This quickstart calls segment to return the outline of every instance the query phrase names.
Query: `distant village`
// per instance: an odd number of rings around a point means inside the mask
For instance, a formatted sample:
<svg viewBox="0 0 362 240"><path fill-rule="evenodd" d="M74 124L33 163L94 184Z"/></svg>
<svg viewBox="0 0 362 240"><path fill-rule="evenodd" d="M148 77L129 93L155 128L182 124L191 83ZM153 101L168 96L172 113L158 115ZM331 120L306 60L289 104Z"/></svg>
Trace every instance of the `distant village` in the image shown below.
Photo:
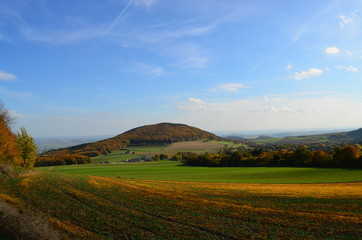
<svg viewBox="0 0 362 240"><path fill-rule="evenodd" d="M143 162L154 161L152 157L150 156L140 156L142 157L133 158L124 160L124 161L115 162L105 161L100 162L99 164L113 164L126 163Z"/></svg>

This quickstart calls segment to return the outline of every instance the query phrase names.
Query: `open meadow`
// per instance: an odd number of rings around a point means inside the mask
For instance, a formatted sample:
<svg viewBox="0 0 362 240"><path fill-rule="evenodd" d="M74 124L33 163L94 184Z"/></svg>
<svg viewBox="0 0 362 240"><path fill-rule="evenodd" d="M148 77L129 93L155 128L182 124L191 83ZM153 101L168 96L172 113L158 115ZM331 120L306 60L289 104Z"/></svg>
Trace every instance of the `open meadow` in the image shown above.
<svg viewBox="0 0 362 240"><path fill-rule="evenodd" d="M303 168L281 167L197 167L185 166L178 162L165 160L158 161L135 163L103 164L70 165L66 166L42 167L38 170L80 175L87 175L108 177L129 178L139 179L160 180L185 181L212 182L251 183L313 183L336 182L351 182L362 181L362 170L356 169L324 168Z"/></svg>

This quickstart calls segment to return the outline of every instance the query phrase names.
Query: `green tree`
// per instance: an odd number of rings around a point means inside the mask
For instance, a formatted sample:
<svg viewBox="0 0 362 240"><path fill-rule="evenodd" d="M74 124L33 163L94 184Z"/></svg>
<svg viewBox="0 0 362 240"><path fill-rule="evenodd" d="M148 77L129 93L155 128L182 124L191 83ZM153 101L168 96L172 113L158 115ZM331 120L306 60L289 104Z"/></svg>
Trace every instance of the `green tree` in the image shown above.
<svg viewBox="0 0 362 240"><path fill-rule="evenodd" d="M21 131L16 134L16 141L18 145L19 151L20 149L20 155L23 161L22 165L26 167L31 168L34 166L37 155L36 154L36 146L34 142L34 139L29 135L28 134L25 128L20 128Z"/></svg>

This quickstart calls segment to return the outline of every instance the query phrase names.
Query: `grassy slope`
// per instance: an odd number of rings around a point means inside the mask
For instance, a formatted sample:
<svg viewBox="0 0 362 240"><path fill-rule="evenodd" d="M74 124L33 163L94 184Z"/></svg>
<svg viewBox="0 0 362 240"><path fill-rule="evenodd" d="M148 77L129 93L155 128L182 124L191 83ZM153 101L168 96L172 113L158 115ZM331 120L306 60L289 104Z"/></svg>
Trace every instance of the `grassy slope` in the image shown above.
<svg viewBox="0 0 362 240"><path fill-rule="evenodd" d="M181 163L170 161L160 161L156 162L118 164L100 165L79 165L39 168L45 171L49 170L54 172L74 174L114 177L161 180L186 181L217 182L254 183L311 183L334 182L345 182L362 181L362 170L356 169L333 169L311 168L270 168L264 167L256 168L220 167L216 168L204 167L192 167L179 165Z"/></svg>
<svg viewBox="0 0 362 240"><path fill-rule="evenodd" d="M108 155L103 155L91 158L92 163L98 163L106 161L113 162L118 162L123 161L128 159L140 157L142 155L134 154L126 154L124 150L117 150Z"/></svg>
<svg viewBox="0 0 362 240"><path fill-rule="evenodd" d="M362 233L360 228L361 218L362 183L330 184L281 184L229 184L169 182L80 176L52 173L41 173L7 180L0 185L0 198L20 208L40 211L53 225L70 239L357 239Z"/></svg>

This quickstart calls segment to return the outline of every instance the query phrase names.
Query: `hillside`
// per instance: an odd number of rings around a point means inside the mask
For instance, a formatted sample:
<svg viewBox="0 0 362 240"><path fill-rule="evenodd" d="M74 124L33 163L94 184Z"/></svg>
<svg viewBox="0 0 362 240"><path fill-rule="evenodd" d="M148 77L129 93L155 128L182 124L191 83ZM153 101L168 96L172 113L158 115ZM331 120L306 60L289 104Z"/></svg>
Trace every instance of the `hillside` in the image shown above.
<svg viewBox="0 0 362 240"><path fill-rule="evenodd" d="M135 128L111 138L91 143L87 143L71 147L50 151L47 153L57 153L61 154L76 153L91 156L95 156L109 153L115 150L129 146L141 146L164 145L170 144L174 142L201 140L205 139L210 140L216 140L220 139L218 136L195 127L189 126L184 124L164 123L158 123L160 124L148 125Z"/></svg>
<svg viewBox="0 0 362 240"><path fill-rule="evenodd" d="M296 136L290 136L282 138L276 138L264 139L258 138L252 141L258 144L304 144L319 143L330 144L353 143L362 143L362 128L347 132L339 132L319 134L310 135Z"/></svg>
<svg viewBox="0 0 362 240"><path fill-rule="evenodd" d="M127 139L130 141L130 145L148 145L169 144L173 142L200 140L202 139L215 140L220 138L213 134L194 127L183 124L163 123L158 123L160 124L148 125L132 129L126 132L115 137L121 139Z"/></svg>

